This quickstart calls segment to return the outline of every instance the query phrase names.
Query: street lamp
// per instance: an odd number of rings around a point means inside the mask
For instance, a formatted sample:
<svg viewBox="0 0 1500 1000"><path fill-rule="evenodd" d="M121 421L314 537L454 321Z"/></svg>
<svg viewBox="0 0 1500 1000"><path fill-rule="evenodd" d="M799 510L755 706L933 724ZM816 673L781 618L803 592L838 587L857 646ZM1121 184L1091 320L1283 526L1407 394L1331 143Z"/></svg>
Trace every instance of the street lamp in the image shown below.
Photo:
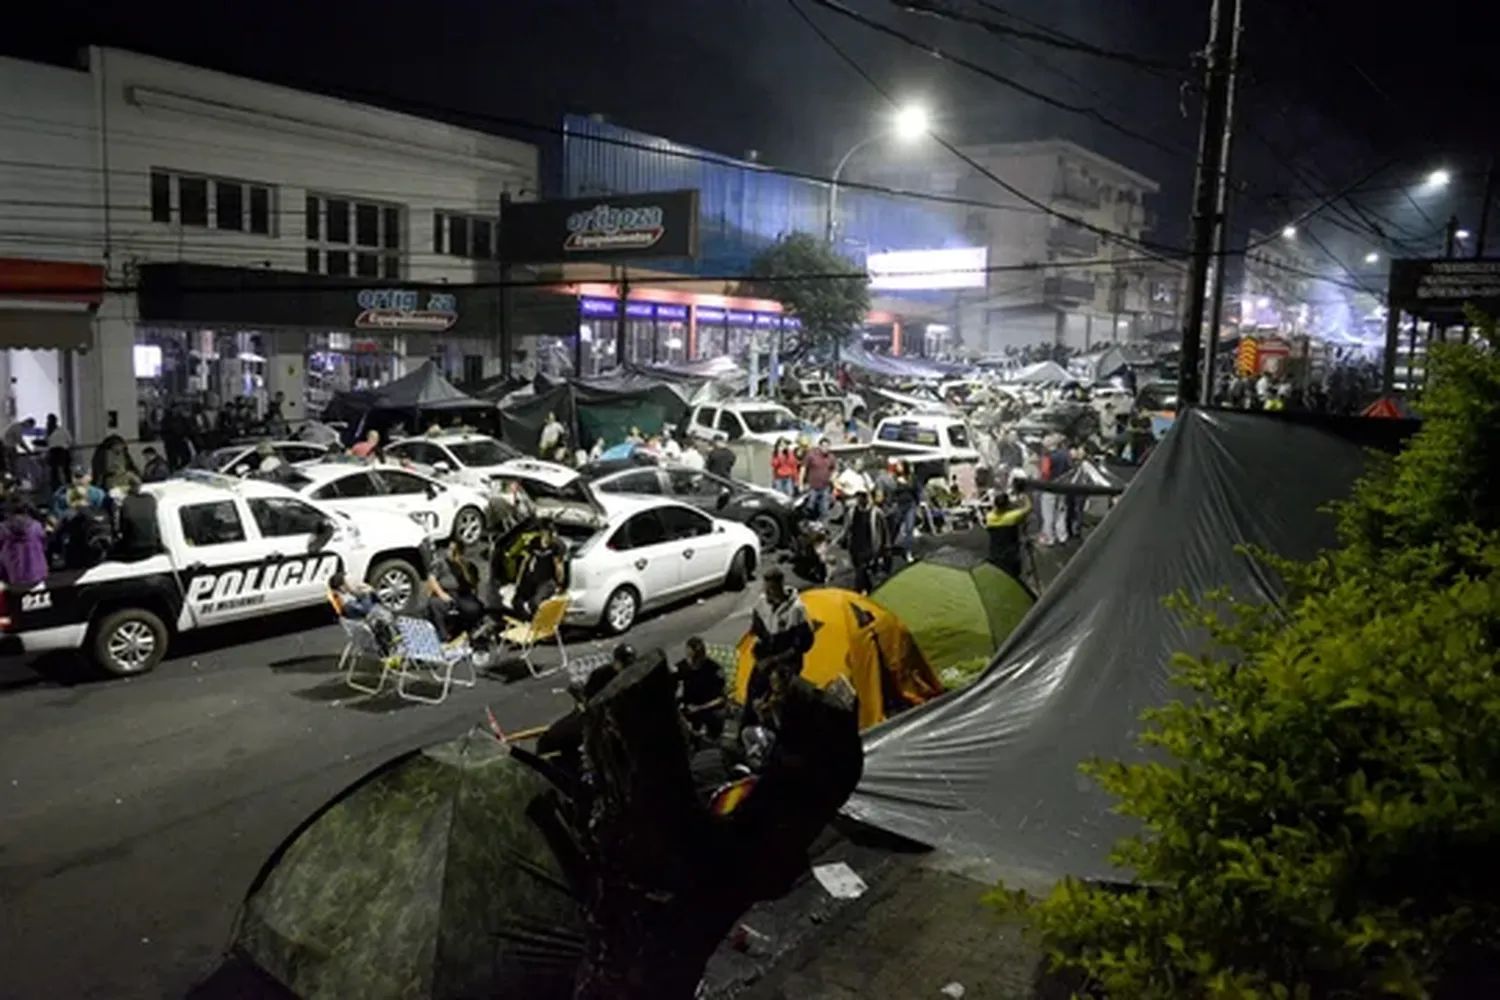
<svg viewBox="0 0 1500 1000"><path fill-rule="evenodd" d="M1363 261L1368 265L1373 265L1379 263L1379 254L1373 251L1366 254Z"/></svg>
<svg viewBox="0 0 1500 1000"><path fill-rule="evenodd" d="M907 105L897 109L888 127L856 143L840 159L830 179L828 210L826 225L826 238L829 243L833 242L836 228L838 185L843 170L856 153L875 142L884 139L893 134L900 140L906 142L914 141L929 133L930 121L927 111L919 105Z"/></svg>
<svg viewBox="0 0 1500 1000"><path fill-rule="evenodd" d="M1432 171L1426 179L1425 186L1430 189L1441 189L1447 187L1451 180L1451 175L1448 170L1439 168Z"/></svg>
<svg viewBox="0 0 1500 1000"><path fill-rule="evenodd" d="M1458 229L1454 234L1456 239L1460 241L1464 241L1469 239L1471 235L1470 231L1466 229Z"/></svg>
<svg viewBox="0 0 1500 1000"><path fill-rule="evenodd" d="M1287 225L1283 229L1281 234L1283 238L1288 240L1295 239L1298 233L1296 226L1292 225Z"/></svg>

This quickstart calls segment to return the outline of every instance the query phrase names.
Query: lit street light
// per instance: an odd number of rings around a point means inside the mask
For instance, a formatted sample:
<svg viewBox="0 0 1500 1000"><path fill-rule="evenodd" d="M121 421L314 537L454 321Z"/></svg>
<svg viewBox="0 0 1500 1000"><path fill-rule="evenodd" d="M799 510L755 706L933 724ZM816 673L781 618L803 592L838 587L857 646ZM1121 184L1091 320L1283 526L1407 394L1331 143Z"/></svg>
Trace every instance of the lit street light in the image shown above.
<svg viewBox="0 0 1500 1000"><path fill-rule="evenodd" d="M1465 229L1458 229L1454 234L1456 239L1461 241L1468 240L1471 235L1469 230Z"/></svg>
<svg viewBox="0 0 1500 1000"><path fill-rule="evenodd" d="M1445 169L1435 169L1427 177L1425 186L1430 189L1439 189L1447 187L1451 180L1451 175L1449 171Z"/></svg>
<svg viewBox="0 0 1500 1000"><path fill-rule="evenodd" d="M837 219L838 184L843 170L854 155L867 146L891 135L904 142L912 142L926 135L930 129L930 119L926 109L918 105L912 104L898 108L888 127L862 140L851 147L838 162L830 179L828 213L826 223L826 238L830 244L834 241Z"/></svg>
<svg viewBox="0 0 1500 1000"><path fill-rule="evenodd" d="M1366 254L1363 261L1368 265L1373 265L1379 263L1379 254L1373 251Z"/></svg>
<svg viewBox="0 0 1500 1000"><path fill-rule="evenodd" d="M1298 233L1296 226L1292 225L1287 225L1282 231L1281 235L1285 239L1295 239Z"/></svg>

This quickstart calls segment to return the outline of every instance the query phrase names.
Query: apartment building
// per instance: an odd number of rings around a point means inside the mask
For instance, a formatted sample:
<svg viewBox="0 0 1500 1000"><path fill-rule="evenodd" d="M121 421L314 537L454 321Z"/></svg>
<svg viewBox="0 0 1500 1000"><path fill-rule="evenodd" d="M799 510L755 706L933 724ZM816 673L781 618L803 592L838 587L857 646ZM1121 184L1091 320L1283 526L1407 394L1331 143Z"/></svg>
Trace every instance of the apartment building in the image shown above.
<svg viewBox="0 0 1500 1000"><path fill-rule="evenodd" d="M458 379L484 377L501 369L497 292L491 283L497 274L495 227L502 193L529 199L539 187L536 147L428 120L111 49L93 48L78 70L0 59L0 87L8 96L0 137L7 154L0 174L0 285L0 342L10 384L7 407L23 416L57 412L71 422L81 442L116 433L135 440L170 398L266 398L280 391L293 420L317 409L332 391L380 384L433 357Z"/></svg>
<svg viewBox="0 0 1500 1000"><path fill-rule="evenodd" d="M1311 278L1314 261L1298 242L1295 232L1274 234L1251 231L1243 264L1239 316L1241 329L1247 334L1260 333L1303 334L1312 329Z"/></svg>

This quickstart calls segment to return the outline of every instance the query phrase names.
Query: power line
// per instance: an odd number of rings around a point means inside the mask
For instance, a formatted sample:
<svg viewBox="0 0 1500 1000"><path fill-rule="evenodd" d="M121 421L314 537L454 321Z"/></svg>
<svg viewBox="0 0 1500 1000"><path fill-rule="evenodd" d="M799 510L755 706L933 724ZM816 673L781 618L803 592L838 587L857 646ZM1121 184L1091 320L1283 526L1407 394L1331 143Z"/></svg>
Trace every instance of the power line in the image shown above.
<svg viewBox="0 0 1500 1000"><path fill-rule="evenodd" d="M993 35L1041 44L1076 53L1121 63L1150 72L1173 74L1185 74L1189 68L1185 65L1105 48L1051 30L1031 31L1009 27L991 20L944 7L930 0L890 0L894 5L907 12L965 24L980 28ZM1008 17L1009 13L986 3L989 8Z"/></svg>
<svg viewBox="0 0 1500 1000"><path fill-rule="evenodd" d="M1168 153L1175 152L1170 146L1155 138L1121 123L1094 108L1062 101L970 60L950 53L902 31L868 17L835 0L809 0L814 4L855 22L871 30L895 39L938 60L967 70L1056 109L1089 119L1131 139Z"/></svg>

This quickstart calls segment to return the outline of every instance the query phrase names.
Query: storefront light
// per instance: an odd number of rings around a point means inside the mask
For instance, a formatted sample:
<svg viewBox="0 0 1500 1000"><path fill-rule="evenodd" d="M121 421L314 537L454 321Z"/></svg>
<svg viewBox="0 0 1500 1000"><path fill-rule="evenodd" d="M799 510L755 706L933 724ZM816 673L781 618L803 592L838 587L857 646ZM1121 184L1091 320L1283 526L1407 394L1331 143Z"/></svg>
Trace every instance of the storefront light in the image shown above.
<svg viewBox="0 0 1500 1000"><path fill-rule="evenodd" d="M593 330L590 324L581 324L579 328L579 337L581 342L586 343L591 343L593 339Z"/></svg>

